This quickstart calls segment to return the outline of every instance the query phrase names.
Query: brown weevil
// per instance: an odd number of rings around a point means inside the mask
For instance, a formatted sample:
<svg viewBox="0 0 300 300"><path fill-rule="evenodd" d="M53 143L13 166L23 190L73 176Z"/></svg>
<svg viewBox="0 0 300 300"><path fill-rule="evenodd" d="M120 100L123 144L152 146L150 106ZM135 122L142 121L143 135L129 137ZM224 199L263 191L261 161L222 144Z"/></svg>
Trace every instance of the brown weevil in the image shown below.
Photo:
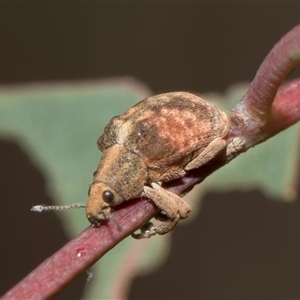
<svg viewBox="0 0 300 300"><path fill-rule="evenodd" d="M229 130L229 121L227 115L215 106L196 95L186 92L172 92L147 98L127 110L124 114L114 117L105 128L103 135L97 141L98 148L104 153L96 171L90 189L89 199L86 208L86 215L92 225L96 226L109 219L111 207L117 206L124 201L144 196L154 201L158 208L165 213L166 218L160 225L143 227L140 234L133 235L137 238L147 238L156 234L164 234L172 230L180 219L187 218L191 207L179 196L162 188L161 183L182 177L190 170L200 167L216 157L227 146L224 138Z"/></svg>

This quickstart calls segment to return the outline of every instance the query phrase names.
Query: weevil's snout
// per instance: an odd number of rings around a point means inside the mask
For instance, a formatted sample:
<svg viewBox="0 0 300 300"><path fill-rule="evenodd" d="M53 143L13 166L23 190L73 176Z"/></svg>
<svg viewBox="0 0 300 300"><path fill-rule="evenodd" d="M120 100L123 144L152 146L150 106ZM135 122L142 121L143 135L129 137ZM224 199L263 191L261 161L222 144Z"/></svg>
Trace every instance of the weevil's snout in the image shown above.
<svg viewBox="0 0 300 300"><path fill-rule="evenodd" d="M111 214L110 209L111 206L114 206L124 201L124 199L118 195L115 191L105 184L101 182L94 182L90 189L90 194L88 202L86 208L86 216L91 224L94 226L98 226L102 223L109 219Z"/></svg>
<svg viewBox="0 0 300 300"><path fill-rule="evenodd" d="M99 208L99 210L95 210L95 211L88 209L88 206L86 209L86 216L90 223L94 226L98 226L100 225L110 218L110 207L106 207Z"/></svg>
<svg viewBox="0 0 300 300"><path fill-rule="evenodd" d="M93 214L88 213L87 216L88 219L90 223L94 226L98 226L102 223L103 223L104 220L96 216L91 215Z"/></svg>
<svg viewBox="0 0 300 300"><path fill-rule="evenodd" d="M109 218L106 218L106 215L102 216L100 214L96 215L94 215L91 213L87 213L86 216L91 224L94 226L98 227L99 226Z"/></svg>

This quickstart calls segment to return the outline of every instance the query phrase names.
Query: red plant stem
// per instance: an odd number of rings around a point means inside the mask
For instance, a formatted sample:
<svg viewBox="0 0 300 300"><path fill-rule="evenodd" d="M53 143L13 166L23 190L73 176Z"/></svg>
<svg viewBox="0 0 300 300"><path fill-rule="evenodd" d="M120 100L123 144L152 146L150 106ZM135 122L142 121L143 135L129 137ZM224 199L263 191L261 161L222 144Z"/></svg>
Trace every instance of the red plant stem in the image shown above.
<svg viewBox="0 0 300 300"><path fill-rule="evenodd" d="M300 58L300 23L280 39L275 45L266 57L260 67L252 83L250 88L241 101L237 106L243 105L248 113L250 113L257 118L265 119L268 115L278 89L291 70L299 64Z"/></svg>
<svg viewBox="0 0 300 300"><path fill-rule="evenodd" d="M300 78L293 81L280 87L277 94L272 106L271 111L271 117L268 123L268 134L274 133L273 135L285 129L299 121L300 109Z"/></svg>
<svg viewBox="0 0 300 300"><path fill-rule="evenodd" d="M156 208L152 201L145 199L126 201L124 205L120 205L114 213L114 218L123 228L119 231L118 226L113 222L108 222L96 228L90 226L41 264L0 299L46 299L58 292L64 286L98 260L102 256L132 232L140 227L143 220L151 218L156 211Z"/></svg>
<svg viewBox="0 0 300 300"><path fill-rule="evenodd" d="M247 142L244 148L239 151L237 155L258 143L285 129L300 120L300 79L286 84L277 90L288 73L295 65L300 63L300 24L279 41L264 61L248 91L242 100L231 113L231 129L227 140L228 144L236 137L243 137ZM45 261L20 282L4 295L1 299L47 299L55 294L73 279L85 270L119 242L145 223L158 211L153 202L145 199L133 199L118 206L113 214L114 221L109 221L98 228L88 227L78 236ZM233 157L216 160L196 170L192 170L186 176L163 185L167 189L176 193L180 194L206 178L210 174L224 165ZM122 232L117 229L116 222L122 226Z"/></svg>
<svg viewBox="0 0 300 300"><path fill-rule="evenodd" d="M228 137L244 137L245 147L246 151L251 145L260 143L268 138L268 132L267 128L274 120L272 105L278 89L292 69L300 64L300 23L284 36L280 40L273 48L264 60L259 68L255 77L251 84L249 89L242 99L231 112L231 130ZM287 100L283 105L289 105ZM293 98L291 95L289 99Z"/></svg>

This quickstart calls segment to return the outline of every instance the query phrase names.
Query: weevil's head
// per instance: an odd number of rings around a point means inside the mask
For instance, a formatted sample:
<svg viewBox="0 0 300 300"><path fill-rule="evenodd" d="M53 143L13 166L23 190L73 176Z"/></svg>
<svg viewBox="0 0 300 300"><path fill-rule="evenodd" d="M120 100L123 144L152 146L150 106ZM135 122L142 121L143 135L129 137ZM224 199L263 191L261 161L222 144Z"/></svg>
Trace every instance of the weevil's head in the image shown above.
<svg viewBox="0 0 300 300"><path fill-rule="evenodd" d="M111 214L111 207L115 206L123 202L125 199L116 192L108 185L102 182L94 182L91 186L89 194L89 199L86 208L86 215L88 219L93 226L98 226L102 223L110 218Z"/></svg>

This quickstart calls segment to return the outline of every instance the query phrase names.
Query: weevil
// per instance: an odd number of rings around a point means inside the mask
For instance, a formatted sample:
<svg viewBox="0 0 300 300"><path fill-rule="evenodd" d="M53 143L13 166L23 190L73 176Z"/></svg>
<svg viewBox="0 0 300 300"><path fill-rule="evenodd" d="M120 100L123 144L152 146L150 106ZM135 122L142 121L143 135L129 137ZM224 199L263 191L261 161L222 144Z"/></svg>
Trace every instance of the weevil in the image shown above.
<svg viewBox="0 0 300 300"><path fill-rule="evenodd" d="M172 92L149 97L136 104L121 115L113 117L96 143L103 154L90 187L89 197L86 208L86 216L92 225L97 226L111 218L111 208L131 199L145 196L153 201L166 217L159 225L143 226L140 233L133 236L137 238L147 238L156 234L164 234L172 230L181 219L187 218L191 207L179 196L162 188L161 184L184 176L189 171L205 164L214 158L226 148L226 142L224 138L229 130L229 121L227 115L217 107L198 96L187 92Z"/></svg>

